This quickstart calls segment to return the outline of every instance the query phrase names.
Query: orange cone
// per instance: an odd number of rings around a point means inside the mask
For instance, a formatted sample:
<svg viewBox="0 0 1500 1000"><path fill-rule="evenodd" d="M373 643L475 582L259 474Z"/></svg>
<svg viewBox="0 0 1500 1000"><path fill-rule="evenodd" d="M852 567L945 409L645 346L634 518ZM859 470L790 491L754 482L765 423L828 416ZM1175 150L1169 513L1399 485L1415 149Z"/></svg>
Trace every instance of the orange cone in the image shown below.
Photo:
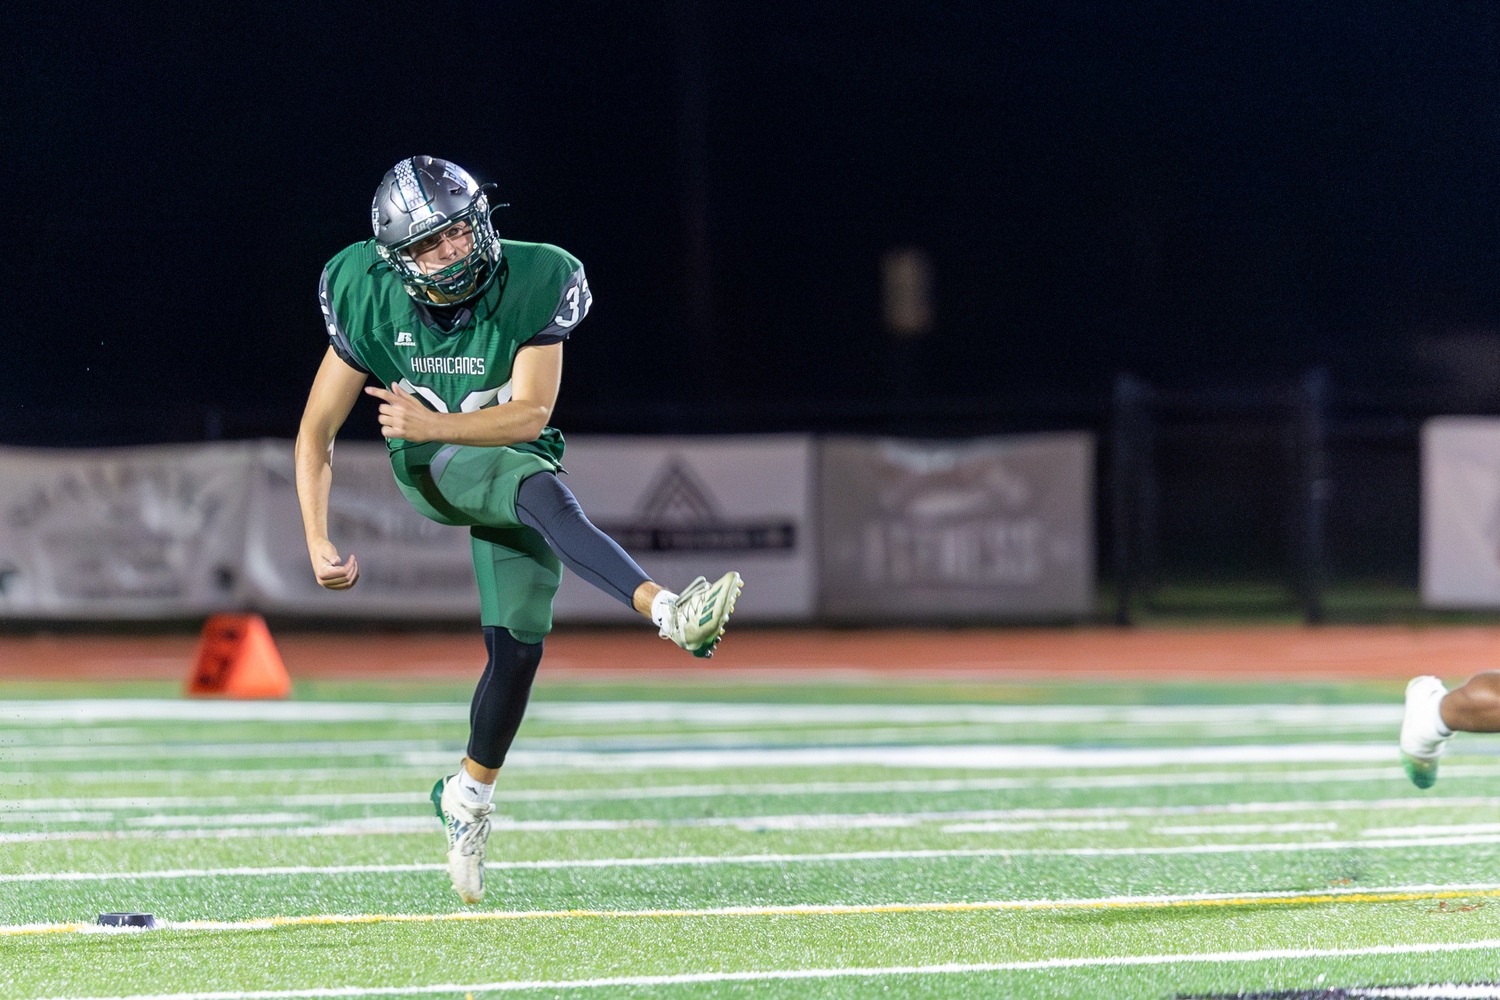
<svg viewBox="0 0 1500 1000"><path fill-rule="evenodd" d="M259 614L216 614L207 620L200 637L186 691L189 696L247 699L287 698L291 693L291 682L264 620Z"/></svg>

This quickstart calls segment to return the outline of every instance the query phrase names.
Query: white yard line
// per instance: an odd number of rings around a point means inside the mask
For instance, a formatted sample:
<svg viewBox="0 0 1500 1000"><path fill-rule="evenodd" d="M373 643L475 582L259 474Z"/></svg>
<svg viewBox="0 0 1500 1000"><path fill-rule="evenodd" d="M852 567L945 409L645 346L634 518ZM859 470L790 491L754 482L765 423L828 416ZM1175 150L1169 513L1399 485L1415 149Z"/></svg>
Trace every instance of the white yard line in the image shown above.
<svg viewBox="0 0 1500 1000"><path fill-rule="evenodd" d="M113 791L123 784L210 782L220 785L264 784L272 786L303 786L315 782L340 782L355 787L368 787L391 783L395 776L409 777L412 781L433 780L432 767L428 765L393 764L387 761L363 760L340 766L322 767L255 766L177 767L133 767L106 769L90 763L80 769L62 768L49 769L44 777L35 773L0 773L0 784L9 783L36 784L39 778L64 781L72 785L87 786L103 785ZM449 766L449 773L462 757L461 753L453 758ZM1445 776L1453 771L1450 765L1445 771Z"/></svg>
<svg viewBox="0 0 1500 1000"><path fill-rule="evenodd" d="M108 808L100 807L83 810L21 810L19 806L13 809L6 803L0 803L0 823L18 824L23 823L88 823L95 824L111 822L113 814Z"/></svg>
<svg viewBox="0 0 1500 1000"><path fill-rule="evenodd" d="M1425 825L1402 827L1389 827L1371 828L1363 830L1361 835L1369 837L1446 836L1469 834L1500 833L1500 823L1470 823L1466 824Z"/></svg>
<svg viewBox="0 0 1500 1000"><path fill-rule="evenodd" d="M1085 769L1243 764L1345 762L1388 762L1395 756L1394 742L1199 745L1171 748L1112 747L1108 748L1023 744L891 744L790 747L679 746L668 749L535 749L539 741L531 740L528 747L511 751L506 762L509 769L553 769L621 772L663 769L692 770L853 766L971 770ZM429 740L326 741L152 744L23 747L5 751L9 762L151 760L177 756L216 760L303 757L398 757L410 765L452 766L462 752L461 745Z"/></svg>
<svg viewBox="0 0 1500 1000"><path fill-rule="evenodd" d="M984 791L1036 788L1075 789L1157 787L1185 785L1308 784L1409 780L1400 766L1377 768L1300 769L1267 771L1217 771L1067 775L1045 778L903 779L883 781L838 781L741 784L706 784L589 788L497 789L496 802L640 800L734 796L777 796ZM224 783L350 781L362 784L390 784L392 774L432 777L427 768L372 765L367 768L329 768L210 771L179 769L61 772L64 779L76 784L118 784L121 780L175 782L196 778ZM13 800L15 808L52 809L86 808L97 803L102 808L169 808L198 803L227 806L250 805L360 805L427 801L426 791L382 793L219 796L204 797L44 798ZM1500 765L1443 765L1444 779L1500 776ZM19 776L30 781L29 776L0 775L0 784Z"/></svg>
<svg viewBox="0 0 1500 1000"><path fill-rule="evenodd" d="M1333 743L1202 745L1174 748L1103 748L1039 745L974 744L966 745L847 746L787 748L755 747L633 751L556 751L516 749L507 758L507 767L577 769L594 771L633 771L663 769L698 770L749 768L864 766L892 768L923 768L1000 770L1125 768L1241 764L1390 761L1395 753L1394 740L1375 743Z"/></svg>
<svg viewBox="0 0 1500 1000"><path fill-rule="evenodd" d="M1153 827L1151 832L1158 835L1181 836L1220 835L1331 831L1337 829L1337 822L1320 823L1244 824L1165 826Z"/></svg>
<svg viewBox="0 0 1500 1000"><path fill-rule="evenodd" d="M735 972L714 972L547 981L517 980L482 983L378 987L323 987L292 990L220 991L85 998L54 997L48 1000L280 1000L293 998L379 996L450 993L511 992L630 986L659 986L696 983L855 978L871 979L891 976L946 975L1081 968L1242 963L1276 960L1450 953L1500 948L1500 940L1383 945L1357 948L1315 948L1203 953L1184 953L1066 958L988 963L951 963L907 966L762 970ZM1388 991L1363 993L1369 997L1440 996L1436 992L1419 993ZM1496 995L1456 992L1459 987L1448 986L1448 996L1470 998Z"/></svg>
<svg viewBox="0 0 1500 1000"><path fill-rule="evenodd" d="M871 813L758 814L745 816L661 818L522 820L499 814L491 818L494 828L519 831L602 830L681 827L764 829L855 829L875 827L908 827L928 823L990 824L992 830L1031 829L1113 829L1122 827L1080 826L1075 821L1222 815L1252 815L1317 812L1388 812L1394 810L1500 809L1500 797L1486 796L1413 798L1301 800L1162 806L1122 806L989 809ZM242 812L228 815L159 813L125 818L128 826L169 828L263 826L312 821L314 817L304 814ZM1366 836L1418 836L1500 832L1500 823L1365 830ZM385 827L404 833L420 820L429 822L424 814L345 819L318 826L375 830ZM1333 823L1158 828L1175 833L1286 831L1335 828ZM0 822L44 819L54 822L81 822L109 816L103 812L11 812L0 803ZM381 803L425 803L428 795L416 793L385 793L377 798ZM239 805L238 799L205 800L182 797L176 803L184 806ZM142 800L101 800L98 805L118 810L146 808ZM38 803L58 800L21 800L15 806L35 810ZM297 796L300 805L320 804L319 796ZM67 831L32 831L15 835L19 839L36 839L28 835ZM978 828L949 827L949 832L984 832ZM82 805L88 800L68 800Z"/></svg>
<svg viewBox="0 0 1500 1000"><path fill-rule="evenodd" d="M173 829L137 829L114 831L85 830L41 831L0 833L0 843L64 842L69 841L240 839L259 837L283 838L290 837L345 837L363 835L391 835L425 833L439 830L441 826L435 814L427 816L404 816L350 819L316 826L276 827L247 826L216 828L192 827Z"/></svg>
<svg viewBox="0 0 1500 1000"><path fill-rule="evenodd" d="M173 880L203 878L240 878L306 875L373 874L446 870L444 863L423 863L419 864L376 864L368 865L243 867L212 869L180 869L134 872L0 873L0 883L13 882L72 882Z"/></svg>
<svg viewBox="0 0 1500 1000"><path fill-rule="evenodd" d="M622 701L581 702L532 701L527 718L543 722L591 725L600 724L672 723L716 727L744 725L987 724L1010 725L1064 724L1191 725L1280 725L1322 730L1399 725L1404 708L1398 703L1327 705L1268 704L1139 706L948 704L812 704ZM424 722L468 722L468 703L287 702L231 702L165 699L0 700L0 721L95 723L109 721L261 722L283 723L373 721Z"/></svg>
<svg viewBox="0 0 1500 1000"><path fill-rule="evenodd" d="M925 849L743 855L667 856L632 858L566 859L490 862L485 867L492 870L526 870L692 866L703 867L750 864L790 864L1021 857L1111 857L1257 853L1287 853L1338 850L1372 850L1500 844L1500 833L1450 836L1299 842L1234 843L1120 847ZM350 836L349 827L311 827L290 829L254 828L215 830L132 831L110 832L83 831L0 836L0 842L129 840L136 839L236 839L258 837ZM0 874L0 881L49 881L51 874L11 874ZM388 833L437 831L436 819L405 830L370 831ZM65 873L71 880L88 880L88 873ZM100 878L126 878L122 874L102 873ZM340 871L363 870L357 866L348 866Z"/></svg>
<svg viewBox="0 0 1500 1000"><path fill-rule="evenodd" d="M462 743L425 740L309 741L217 743L212 742L97 744L13 748L5 751L6 759L12 763L39 761L77 761L100 762L132 759L141 761L182 758L225 760L301 757L314 758L341 757L398 757L406 759L419 755L424 761L433 755L447 761L462 757Z"/></svg>
<svg viewBox="0 0 1500 1000"><path fill-rule="evenodd" d="M0 801L0 822L6 822L12 810L27 811L109 809L155 810L186 807L199 808L242 808L254 805L277 806L323 806L330 807L413 804L429 802L429 793L425 791L404 792L343 793L280 795L224 796L146 796L28 799Z"/></svg>
<svg viewBox="0 0 1500 1000"><path fill-rule="evenodd" d="M1065 789L1140 788L1185 785L1244 784L1242 783L1303 784L1379 781L1410 781L1401 767L1354 768L1243 772L1210 771L1191 772L1061 776L1032 783L1041 787ZM1448 764L1443 772L1445 778L1500 776L1500 765L1456 765Z"/></svg>
<svg viewBox="0 0 1500 1000"><path fill-rule="evenodd" d="M1063 820L1059 821L993 821L950 824L942 828L943 833L1009 833L1039 831L1081 831L1126 830L1130 825L1124 821L1108 821L1094 820L1076 821Z"/></svg>
<svg viewBox="0 0 1500 1000"><path fill-rule="evenodd" d="M1454 846L1500 843L1500 834L1379 840L1176 845L1115 848L1025 848L933 849L750 855L551 860L487 862L486 869L616 868L674 866L707 866L745 864L778 864L1037 856L1046 857L1088 857L1256 853Z"/></svg>
<svg viewBox="0 0 1500 1000"><path fill-rule="evenodd" d="M141 721L188 722L262 722L293 723L376 721L419 722L469 722L469 705L454 703L392 703L268 701L227 701L168 699L80 699L72 700L0 700L0 722L50 722L89 725L101 722Z"/></svg>
<svg viewBox="0 0 1500 1000"><path fill-rule="evenodd" d="M1409 780L1401 767L1349 768L1308 770L1187 772L1065 776L1038 778L913 779L874 781L737 784L707 784L613 788L549 789L496 789L497 802L546 801L633 800L735 796L780 796L903 793L939 793L1047 788L1079 789L1153 787L1186 785L1301 784ZM1447 765L1443 769L1444 779L1500 776L1500 765Z"/></svg>
<svg viewBox="0 0 1500 1000"><path fill-rule="evenodd" d="M1322 729L1358 725L1382 726L1400 723L1404 707L1394 703L1327 705L1264 704L1141 706L946 704L805 704L673 702L545 702L537 702L528 712L541 721L578 724L664 722L720 726L751 724L925 724L957 722L1008 725L1067 724L1203 725L1272 724Z"/></svg>
<svg viewBox="0 0 1500 1000"><path fill-rule="evenodd" d="M1337 801L1243 802L1197 805L1126 805L1122 807L1012 808L1005 810L914 811L910 813L800 813L733 816L620 819L521 820L506 816L492 816L493 830L516 832L610 831L681 828L736 829L743 831L910 828L928 823L945 823L944 834L998 834L1004 832L1128 829L1128 824L1114 820L1198 816L1260 816L1289 813L1389 813L1396 810L1442 811L1500 807L1500 796L1443 796L1439 798L1341 799ZM283 813L185 814L160 813L124 818L127 827L160 829L165 837L211 837L222 829L230 838L256 834L238 829L261 825L276 837L364 834L409 834L435 828L438 818L424 814L359 818L312 825L312 815ZM1337 822L1204 826L1159 826L1151 832L1167 835L1242 834L1337 830ZM1500 834L1500 823L1468 823L1464 825L1366 829L1361 837L1450 837L1467 834ZM111 840L127 833L96 831L26 831L0 835L0 843L30 843L49 840ZM53 822L111 819L108 813L41 814ZM14 823L34 819L34 814L18 813ZM205 802L186 799L186 804L202 806ZM0 806L0 820L6 820L6 809Z"/></svg>
<svg viewBox="0 0 1500 1000"><path fill-rule="evenodd" d="M246 826L272 826L285 827L291 824L311 824L318 818L308 813L265 812L261 813L190 814L157 814L129 817L124 820L126 826L136 828L188 828L195 829L218 828L230 828ZM399 822L407 819L392 817Z"/></svg>
<svg viewBox="0 0 1500 1000"><path fill-rule="evenodd" d="M1150 818L1211 815L1252 815L1313 812L1385 812L1393 810L1436 810L1500 808L1500 796L1454 796L1422 798L1412 797L1369 799L1260 801L1163 806L1118 806L1038 808L1022 807L986 810L920 811L893 815L929 822L969 821L1052 821L1072 819ZM681 821L706 825L745 823L776 818L772 817L698 818ZM1500 832L1500 823L1489 829L1447 830L1386 830L1392 836L1434 833Z"/></svg>

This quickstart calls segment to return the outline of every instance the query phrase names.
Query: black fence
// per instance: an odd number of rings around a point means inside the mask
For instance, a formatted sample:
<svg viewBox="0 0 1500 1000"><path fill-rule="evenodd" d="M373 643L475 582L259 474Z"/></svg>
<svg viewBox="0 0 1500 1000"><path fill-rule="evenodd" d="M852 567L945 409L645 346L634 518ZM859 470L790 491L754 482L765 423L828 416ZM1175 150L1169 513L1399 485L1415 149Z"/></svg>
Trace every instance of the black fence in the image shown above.
<svg viewBox="0 0 1500 1000"><path fill-rule="evenodd" d="M1117 380L1102 465L1100 552L1114 592L1113 620L1125 625L1171 581L1205 584L1235 580L1280 586L1305 621L1316 623L1326 619L1325 593L1334 582L1363 581L1410 593L1417 587L1419 560L1421 415L1359 412L1358 402L1339 405L1322 370L1312 370L1285 384L1233 390L1171 391L1125 375Z"/></svg>

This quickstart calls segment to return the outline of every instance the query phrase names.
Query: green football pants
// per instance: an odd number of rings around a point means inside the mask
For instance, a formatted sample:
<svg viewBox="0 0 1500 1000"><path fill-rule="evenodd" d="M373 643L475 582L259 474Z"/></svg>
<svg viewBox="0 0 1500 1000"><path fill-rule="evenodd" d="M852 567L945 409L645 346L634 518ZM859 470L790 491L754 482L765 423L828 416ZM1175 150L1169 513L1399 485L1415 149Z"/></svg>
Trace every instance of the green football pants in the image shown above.
<svg viewBox="0 0 1500 1000"><path fill-rule="evenodd" d="M552 602L561 579L561 563L538 531L517 521L515 505L519 484L534 473L558 471L556 465L539 455L506 447L479 447L446 445L433 454L429 466L411 470L410 480L398 473L396 480L406 498L423 515L439 523L470 527L472 557L481 600L482 625L504 627L521 643L539 643L552 628Z"/></svg>

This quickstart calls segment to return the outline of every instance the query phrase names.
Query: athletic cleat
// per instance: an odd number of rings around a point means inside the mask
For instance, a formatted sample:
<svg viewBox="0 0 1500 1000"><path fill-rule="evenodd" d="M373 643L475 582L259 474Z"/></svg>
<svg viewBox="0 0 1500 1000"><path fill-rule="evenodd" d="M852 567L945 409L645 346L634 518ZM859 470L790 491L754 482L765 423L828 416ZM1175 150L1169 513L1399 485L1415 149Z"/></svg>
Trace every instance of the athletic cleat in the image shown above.
<svg viewBox="0 0 1500 1000"><path fill-rule="evenodd" d="M453 886L465 903L480 903L484 895L484 856L490 825L489 817L494 805L470 803L461 800L456 774L440 780L434 785L430 798L442 821L448 838L447 868Z"/></svg>
<svg viewBox="0 0 1500 1000"><path fill-rule="evenodd" d="M1421 676L1410 681L1405 691L1405 710L1399 740L1401 761L1408 776L1414 785L1423 789L1432 787L1437 780L1438 762L1444 751L1447 738L1436 731L1432 721L1434 717L1441 718L1436 703L1447 693L1440 680L1432 676Z"/></svg>
<svg viewBox="0 0 1500 1000"><path fill-rule="evenodd" d="M699 657L711 657L715 647L724 632L729 617L733 610L743 582L739 574L731 571L710 585L703 576L696 578L668 605L659 634Z"/></svg>

